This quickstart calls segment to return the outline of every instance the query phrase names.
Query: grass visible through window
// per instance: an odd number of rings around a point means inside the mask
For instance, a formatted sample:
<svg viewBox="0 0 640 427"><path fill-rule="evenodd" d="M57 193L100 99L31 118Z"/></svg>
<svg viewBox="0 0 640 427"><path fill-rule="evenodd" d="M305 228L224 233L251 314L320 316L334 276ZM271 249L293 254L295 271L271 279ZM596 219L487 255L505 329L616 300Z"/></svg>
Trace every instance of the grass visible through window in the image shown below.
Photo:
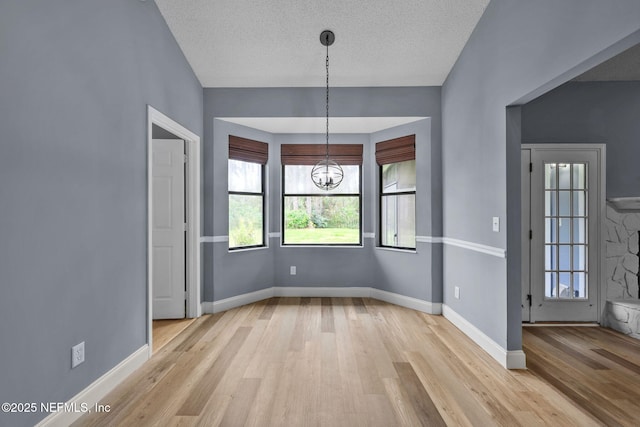
<svg viewBox="0 0 640 427"><path fill-rule="evenodd" d="M305 228L303 229L287 229L285 235L285 244L291 244L359 244L359 229L349 228Z"/></svg>

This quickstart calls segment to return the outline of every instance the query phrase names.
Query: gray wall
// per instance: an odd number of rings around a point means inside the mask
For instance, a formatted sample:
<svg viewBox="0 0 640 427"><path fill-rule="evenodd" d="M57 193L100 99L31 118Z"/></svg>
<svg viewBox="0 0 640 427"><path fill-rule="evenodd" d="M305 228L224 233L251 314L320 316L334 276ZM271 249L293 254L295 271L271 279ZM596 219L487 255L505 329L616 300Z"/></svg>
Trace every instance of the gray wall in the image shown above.
<svg viewBox="0 0 640 427"><path fill-rule="evenodd" d="M526 104L522 109L522 143L606 143L607 177L606 197L640 197L640 82L570 82Z"/></svg>
<svg viewBox="0 0 640 427"><path fill-rule="evenodd" d="M204 279L204 301L215 301L273 286L274 257L273 251L266 249L243 250L228 252L228 242L204 243L205 274ZM209 153L204 160L204 168L207 173L212 175L212 182L205 183L205 188L211 188L211 191L206 190L204 195L205 211L209 208L213 215L205 217L205 228L208 223L213 236L228 236L228 153L229 135L233 135L256 140L268 143L270 148L267 174L266 193L267 201L272 194L272 170L274 163L274 157L279 156L274 153L273 138L271 134L220 120L214 120L214 139L206 142L205 150Z"/></svg>
<svg viewBox="0 0 640 427"><path fill-rule="evenodd" d="M202 89L154 3L126 0L61 2L5 0L0 7L0 245L0 402L65 402L146 343L146 139L147 103L155 107L196 133L202 135ZM31 426L48 414L0 414L0 425ZM70 348L83 340L86 344L86 363L70 370Z"/></svg>
<svg viewBox="0 0 640 427"><path fill-rule="evenodd" d="M511 235L520 233L519 190L512 184L520 180L519 167L511 165L520 149L519 144L507 144L507 106L527 102L635 43L640 27L640 3L636 0L619 0L613 8L610 3L596 0L543 0L534 2L523 0L492 0L471 36L442 88L443 142L443 195L444 236L509 250L505 259L448 246L444 252L444 302L500 345L509 350L521 349L520 304L520 269L519 238ZM501 233L492 232L491 219L494 215L502 219ZM453 286L461 286L461 300L453 299ZM510 129L510 141L516 140L520 129ZM518 116L509 120L509 126L518 123Z"/></svg>
<svg viewBox="0 0 640 427"><path fill-rule="evenodd" d="M281 247L279 238L271 238L267 249L229 253L227 242L204 244L204 260L213 260L211 269L205 261L204 291L205 301L216 301L271 286L334 286L338 287L373 286L438 303L441 299L439 280L441 276L440 262L433 268L429 265L417 266L415 253L374 254L375 239L363 238L364 248L301 248ZM324 143L324 135L270 134L220 120L226 117L324 117L324 88L268 88L264 89L204 89L204 211L205 235L228 235L226 172L229 133L270 143L269 178L269 232L279 232L281 227L281 188L280 143ZM400 87L396 88L331 88L331 117L423 116L432 118L380 134L381 137L395 132L420 134L421 147L418 152L424 163L423 182L424 197L419 199L420 213L419 232L439 233L441 229L440 144L441 137L440 114L440 87ZM333 135L332 143L362 143L364 147L363 184L363 232L376 232L377 199L375 186L377 182L373 143L382 140L367 134ZM425 248L419 252L428 259L438 255L438 248L432 254ZM385 279L380 277L380 259L387 263ZM435 291L426 277L435 277L438 281ZM297 275L291 276L288 269L292 265L297 266ZM273 267L272 276L266 275L270 261ZM398 263L393 274L392 263Z"/></svg>
<svg viewBox="0 0 640 427"><path fill-rule="evenodd" d="M412 254L403 253L377 248L374 253L378 269L374 286L380 289L432 302L442 302L441 261L442 245L438 243L416 242L416 252ZM433 148L440 145L431 143L431 119L425 119L418 122L392 128L371 134L372 150L375 154L375 143L407 135L416 134L416 235L426 237L441 236L441 217L440 168L432 168L434 152L437 157L440 152ZM379 226L377 222L379 209L379 168L375 161L375 156L372 156L373 174L372 180L375 187L372 217L376 219L375 231L377 240L379 240ZM439 165L440 158L436 157ZM434 186L434 180L438 185Z"/></svg>

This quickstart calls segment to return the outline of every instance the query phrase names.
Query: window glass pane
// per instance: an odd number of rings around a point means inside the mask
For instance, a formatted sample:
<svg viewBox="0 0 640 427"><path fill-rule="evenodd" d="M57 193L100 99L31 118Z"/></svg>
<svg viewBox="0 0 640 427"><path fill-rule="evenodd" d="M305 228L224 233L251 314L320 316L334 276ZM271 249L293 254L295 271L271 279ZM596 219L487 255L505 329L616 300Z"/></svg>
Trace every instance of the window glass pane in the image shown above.
<svg viewBox="0 0 640 427"><path fill-rule="evenodd" d="M228 191L247 192L262 193L262 165L260 164L235 160L229 160L228 165Z"/></svg>
<svg viewBox="0 0 640 427"><path fill-rule="evenodd" d="M571 219L567 218L558 218L558 234L560 243L571 243Z"/></svg>
<svg viewBox="0 0 640 427"><path fill-rule="evenodd" d="M410 191L415 191L416 187L416 163L414 159L402 162L389 164L382 166L382 193L388 193Z"/></svg>
<svg viewBox="0 0 640 427"><path fill-rule="evenodd" d="M559 269L568 271L571 270L571 254L570 245L558 245L558 259Z"/></svg>
<svg viewBox="0 0 640 427"><path fill-rule="evenodd" d="M573 191L573 216L586 216L586 191Z"/></svg>
<svg viewBox="0 0 640 427"><path fill-rule="evenodd" d="M572 293L571 284L571 273L567 272L560 272L559 275L559 298L571 298L571 291Z"/></svg>
<svg viewBox="0 0 640 427"><path fill-rule="evenodd" d="M545 215L548 216L557 216L556 199L556 194L558 194L554 191L545 191Z"/></svg>
<svg viewBox="0 0 640 427"><path fill-rule="evenodd" d="M545 164L545 189L556 189L556 164L551 163L553 164Z"/></svg>
<svg viewBox="0 0 640 427"><path fill-rule="evenodd" d="M356 165L340 165L343 170L344 175L343 180L337 188L329 191L322 190L315 186L311 178L311 172L314 165L285 165L285 177L284 190L286 194L358 194L360 191L360 166Z"/></svg>
<svg viewBox="0 0 640 427"><path fill-rule="evenodd" d="M239 195L229 194L229 247L234 248L248 246L264 245L263 220L263 196L243 195Z"/></svg>
<svg viewBox="0 0 640 427"><path fill-rule="evenodd" d="M557 294L556 293L556 287L557 273L551 272L546 272L545 275L545 297L550 298L555 298Z"/></svg>
<svg viewBox="0 0 640 427"><path fill-rule="evenodd" d="M382 228L381 243L384 246L390 246L406 248L415 248L415 194L410 194L406 195L398 195L382 196L381 205L381 224Z"/></svg>
<svg viewBox="0 0 640 427"><path fill-rule="evenodd" d="M569 189L570 185L571 175L570 176L571 169L569 164L564 164L560 163L557 167L558 171L558 189Z"/></svg>
<svg viewBox="0 0 640 427"><path fill-rule="evenodd" d="M571 204L570 199L571 191L559 191L558 210L560 216L570 216L571 212Z"/></svg>
<svg viewBox="0 0 640 427"><path fill-rule="evenodd" d="M554 245L545 245L545 270L558 270L557 255L557 247Z"/></svg>
<svg viewBox="0 0 640 427"><path fill-rule="evenodd" d="M557 220L548 218L546 219L545 220L545 243L557 243L557 233L556 228Z"/></svg>
<svg viewBox="0 0 640 427"><path fill-rule="evenodd" d="M573 270L585 270L586 264L586 245L573 245Z"/></svg>
<svg viewBox="0 0 640 427"><path fill-rule="evenodd" d="M586 219L582 218L573 219L573 243L587 243L586 226Z"/></svg>
<svg viewBox="0 0 640 427"><path fill-rule="evenodd" d="M284 196L284 214L285 218L283 244L360 244L360 202L358 196L340 196L334 197L312 196Z"/></svg>
<svg viewBox="0 0 640 427"><path fill-rule="evenodd" d="M585 175L586 164L572 164L573 172L573 189L585 189L585 181L586 173Z"/></svg>
<svg viewBox="0 0 640 427"><path fill-rule="evenodd" d="M587 298L587 274L582 272L578 272L573 274L573 298Z"/></svg>

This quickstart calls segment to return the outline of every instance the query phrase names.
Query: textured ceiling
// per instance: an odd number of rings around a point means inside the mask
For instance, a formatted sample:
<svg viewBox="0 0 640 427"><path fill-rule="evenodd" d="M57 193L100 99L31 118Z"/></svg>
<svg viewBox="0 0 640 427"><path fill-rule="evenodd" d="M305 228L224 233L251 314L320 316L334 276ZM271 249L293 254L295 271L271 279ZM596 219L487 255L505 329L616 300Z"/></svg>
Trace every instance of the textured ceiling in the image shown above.
<svg viewBox="0 0 640 427"><path fill-rule="evenodd" d="M490 0L270 0L156 0L158 7L201 83L205 87L316 87L325 85L325 47L320 44L319 35L323 29L331 29L336 35L336 41L330 48L330 86L439 86L443 83L487 5Z"/></svg>
<svg viewBox="0 0 640 427"><path fill-rule="evenodd" d="M595 67L574 79L574 81L581 81L585 82L592 81L640 81L640 44L629 49Z"/></svg>

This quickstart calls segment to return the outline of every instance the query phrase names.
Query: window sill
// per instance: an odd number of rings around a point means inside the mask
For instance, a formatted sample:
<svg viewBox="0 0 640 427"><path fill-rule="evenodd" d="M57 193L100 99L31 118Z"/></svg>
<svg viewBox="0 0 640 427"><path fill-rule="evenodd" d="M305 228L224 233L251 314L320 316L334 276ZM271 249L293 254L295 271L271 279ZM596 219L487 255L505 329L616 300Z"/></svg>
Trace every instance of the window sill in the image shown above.
<svg viewBox="0 0 640 427"><path fill-rule="evenodd" d="M245 252L256 251L268 249L270 248L267 246L261 246L259 247L242 248L234 249L228 249L228 253L236 253Z"/></svg>
<svg viewBox="0 0 640 427"><path fill-rule="evenodd" d="M282 245L281 243L280 248L293 249L303 248L330 249L336 248L337 249L359 249L364 248L364 245Z"/></svg>
<svg viewBox="0 0 640 427"><path fill-rule="evenodd" d="M417 250L413 249L402 249L398 248L386 247L376 246L375 249L378 250L388 251L404 253L413 254L417 254Z"/></svg>

